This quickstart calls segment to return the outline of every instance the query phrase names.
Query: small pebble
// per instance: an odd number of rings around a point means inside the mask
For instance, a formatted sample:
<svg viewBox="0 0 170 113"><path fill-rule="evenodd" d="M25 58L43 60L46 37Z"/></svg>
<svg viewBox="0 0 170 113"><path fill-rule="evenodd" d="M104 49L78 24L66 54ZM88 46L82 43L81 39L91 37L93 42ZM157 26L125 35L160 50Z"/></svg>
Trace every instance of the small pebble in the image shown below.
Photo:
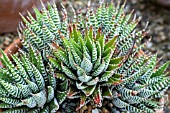
<svg viewBox="0 0 170 113"><path fill-rule="evenodd" d="M107 109L103 107L102 109L102 113L110 113Z"/></svg>
<svg viewBox="0 0 170 113"><path fill-rule="evenodd" d="M7 46L11 43L9 41L5 40L4 43L5 46Z"/></svg>
<svg viewBox="0 0 170 113"><path fill-rule="evenodd" d="M151 48L153 46L152 42L148 42L147 47L147 48Z"/></svg>
<svg viewBox="0 0 170 113"><path fill-rule="evenodd" d="M95 109L92 109L92 113L99 113L99 111L96 107Z"/></svg>

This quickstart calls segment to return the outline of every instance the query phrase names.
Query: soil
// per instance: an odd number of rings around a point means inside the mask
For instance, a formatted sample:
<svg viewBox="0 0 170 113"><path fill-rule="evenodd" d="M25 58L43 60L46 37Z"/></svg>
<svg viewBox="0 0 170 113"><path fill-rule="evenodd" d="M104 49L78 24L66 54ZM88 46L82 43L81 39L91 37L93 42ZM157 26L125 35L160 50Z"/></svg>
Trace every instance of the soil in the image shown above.
<svg viewBox="0 0 170 113"><path fill-rule="evenodd" d="M128 13L129 12L133 9L134 9L137 17L142 16L142 19L137 28L139 29L143 29L148 21L149 23L148 30L150 30L149 34L144 38L143 42L147 41L151 36L152 38L150 42L149 42L144 50L145 50L148 52L156 53L158 50L158 58L162 58L162 60L158 63L161 64L162 64L167 61L170 60L170 18L170 8L168 9L167 9L164 7L149 2L149 0L127 0L125 11ZM14 40L18 37L17 33L15 32L11 32L13 33L4 33L0 34L0 48L4 49L5 48ZM86 3L89 1L87 0L65 0L62 2L66 7L67 9L71 8L69 7L70 3L74 8L77 9L81 6L86 6ZM170 104L167 104L165 113L170 113ZM92 5L96 6L98 0L91 0L94 4ZM170 90L167 91L170 99ZM63 0L59 0L58 2L62 1ZM111 1L109 0L104 0L107 1ZM115 1L119 1L117 0L112 0ZM71 13L68 14L71 15ZM170 71L170 66L169 69Z"/></svg>

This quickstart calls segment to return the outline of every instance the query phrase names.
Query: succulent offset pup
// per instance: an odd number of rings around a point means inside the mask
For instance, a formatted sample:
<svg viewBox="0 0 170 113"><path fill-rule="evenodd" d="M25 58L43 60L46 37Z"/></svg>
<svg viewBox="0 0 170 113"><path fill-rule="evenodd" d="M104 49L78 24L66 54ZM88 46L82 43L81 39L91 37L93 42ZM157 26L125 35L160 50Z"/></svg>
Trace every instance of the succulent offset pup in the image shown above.
<svg viewBox="0 0 170 113"><path fill-rule="evenodd" d="M141 50L147 43L140 45L141 40L147 33L146 28L140 31L136 31L135 28L140 19L135 16L131 20L133 11L129 14L125 16L124 9L125 3L121 7L119 4L115 7L113 3L108 6L101 1L99 7L94 11L89 2L87 10L85 19L80 9L77 16L73 8L74 17L71 23L68 22L67 12L63 6L62 14L63 18L61 20L55 4L49 5L47 10L42 3L43 8L41 12L34 7L34 10L36 14L36 20L28 11L28 18L22 17L25 24L21 23L18 32L25 48L29 53L22 51L24 50L19 50L20 54L19 56L13 55L14 65L1 50L2 57L1 60L5 67L0 69L0 108L4 108L4 112L9 113L34 113L38 112L47 113L55 113L63 105L70 105L65 103L67 98L71 101L78 98L80 99L79 104L75 110L76 112L88 103L96 107L102 107L104 98L115 105L109 110L113 113L118 111L155 113L161 106L158 100L163 97L166 90L170 85L170 80L165 72L170 62L168 62L157 68L157 55L148 55L140 52ZM68 110L63 112L70 112Z"/></svg>

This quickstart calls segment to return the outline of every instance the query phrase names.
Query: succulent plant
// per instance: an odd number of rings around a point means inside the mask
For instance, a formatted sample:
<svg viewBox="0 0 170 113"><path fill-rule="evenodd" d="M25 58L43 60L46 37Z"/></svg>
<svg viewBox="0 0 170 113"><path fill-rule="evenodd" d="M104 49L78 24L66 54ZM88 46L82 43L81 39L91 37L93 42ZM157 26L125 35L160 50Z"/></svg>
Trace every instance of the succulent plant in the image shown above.
<svg viewBox="0 0 170 113"><path fill-rule="evenodd" d="M5 113L35 113L39 112L44 113L55 113L59 108L59 101L56 90L56 80L53 74L53 73L52 69L47 70L46 66L43 63L42 57L41 57L40 53L36 53L33 49L32 46L29 50L29 53L26 53L21 50L20 51L21 55L19 56L15 55L11 55L14 62L14 63L10 61L3 51L1 50L2 57L1 60L6 68L0 68L1 75L0 78L0 108L3 108L4 112Z"/></svg>
<svg viewBox="0 0 170 113"><path fill-rule="evenodd" d="M112 111L116 110L120 111L153 113L162 106L157 101L164 96L164 92L170 85L170 81L165 72L170 62L168 62L157 68L157 54L149 55L141 52L141 50L147 43L140 44L142 39L149 32L145 29L138 31L135 28L142 17L136 18L136 16L132 19L133 10L130 14L126 15L124 11L125 2L122 6L120 2L115 7L113 3L107 5L101 1L99 6L95 11L92 6L88 2L87 12L85 18L80 9L77 15L73 8L74 17L70 23L68 21L67 12L63 5L62 13L63 17L61 20L55 3L49 4L47 10L44 5L41 12L35 6L34 9L36 16L36 20L28 11L28 16L26 17L21 16L25 24L21 23L18 30L22 42L28 53L20 50L20 59L15 55L11 55L14 61L14 65L1 50L2 56L1 60L6 68L0 68L0 108L4 108L5 112L9 113L14 112L54 112L59 109L59 105L61 105L61 112L76 112L71 108L74 108L76 104L72 103L73 101L68 99L80 99L79 105L77 106L76 110L78 110L86 104L89 103L93 105L101 107L104 98L108 99L108 101L112 101L113 105ZM63 107L68 105L67 110Z"/></svg>
<svg viewBox="0 0 170 113"><path fill-rule="evenodd" d="M35 7L32 8L34 9L36 16L36 20L28 11L28 15L29 16L25 17L20 14L25 24L22 23L22 21L19 25L18 33L24 46L26 49L29 48L30 43L35 49L36 49L45 54L46 52L49 53L50 43L54 42L53 41L59 44L61 44L61 41L59 37L59 31L66 37L68 37L67 29L68 25L68 22L67 13L63 5L61 3L61 6L63 6L62 15L63 17L61 22L60 17L55 3L54 2L51 6L50 3L46 3L48 4L48 11L42 2L42 13Z"/></svg>
<svg viewBox="0 0 170 113"><path fill-rule="evenodd" d="M111 92L109 86L110 86L115 83L120 81L121 76L115 73L114 73L119 66L122 60L122 57L115 57L113 56L116 48L116 45L115 45L117 37L115 37L110 40L106 42L105 37L101 32L99 28L97 35L93 34L93 30L92 26L89 30L87 30L85 34L81 34L81 32L76 29L76 26L72 26L74 27L70 27L70 36L69 40L63 36L61 36L63 41L63 47L56 45L55 44L54 55L56 57L49 57L49 59L53 65L56 69L56 77L64 81L68 81L62 86L68 87L68 91L67 96L69 98L76 98L80 97L81 98L80 105L76 108L78 109L85 105L88 101L92 101L97 105L102 106L102 103L103 97L110 98L111 96Z"/></svg>
<svg viewBox="0 0 170 113"><path fill-rule="evenodd" d="M127 59L117 71L117 73L123 75L122 82L114 86L112 91L113 97L113 101L112 101L115 107L119 108L120 111L138 112L155 113L161 106L159 102L159 99L164 97L164 92L166 91L170 84L170 80L167 76L167 73L163 73L167 68L169 66L170 62L168 62L164 64L157 69L155 68L157 61L156 62L157 56L158 55L154 55L146 56L140 55L138 58L134 57L135 54L132 54L129 59Z"/></svg>

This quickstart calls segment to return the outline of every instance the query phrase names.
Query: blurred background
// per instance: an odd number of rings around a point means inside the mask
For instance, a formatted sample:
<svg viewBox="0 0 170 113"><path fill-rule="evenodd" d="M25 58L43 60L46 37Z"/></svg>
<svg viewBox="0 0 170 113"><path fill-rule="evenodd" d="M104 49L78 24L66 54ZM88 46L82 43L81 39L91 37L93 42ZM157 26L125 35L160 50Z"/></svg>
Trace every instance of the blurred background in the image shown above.
<svg viewBox="0 0 170 113"><path fill-rule="evenodd" d="M125 9L126 13L128 13L132 10L134 9L137 16L137 17L142 16L142 19L137 27L137 29L143 29L148 21L149 25L147 29L151 31L149 33L143 40L143 42L147 41L150 37L152 37L151 42L150 41L144 50L144 51L149 52L155 53L159 50L158 54L159 58L163 59L158 63L161 64L169 60L170 60L170 0L127 0ZM35 5L38 9L42 8L39 0L0 0L0 48L4 49L5 48L16 39L18 38L18 36L16 30L18 26L18 24L21 19L19 15L19 12L25 16L27 15L27 10L31 12L34 16L34 13L31 6ZM70 5L72 5L76 10L80 8L81 7L83 12L86 12L86 7L88 0L41 0L46 4L47 1L51 2L55 1L57 5L59 10L60 10L60 3L62 3L66 8L68 12L68 15L72 15L72 13L70 9ZM96 8L99 2L99 0L91 0L92 4L93 4L94 8ZM169 108L170 110L170 104L168 104L166 109L167 109L166 113L170 113L168 109ZM113 0L116 4L119 0ZM112 0L105 0L105 2L109 2ZM168 90L167 93L170 94L170 90ZM122 3L125 0L121 0ZM170 66L169 69L170 71Z"/></svg>

